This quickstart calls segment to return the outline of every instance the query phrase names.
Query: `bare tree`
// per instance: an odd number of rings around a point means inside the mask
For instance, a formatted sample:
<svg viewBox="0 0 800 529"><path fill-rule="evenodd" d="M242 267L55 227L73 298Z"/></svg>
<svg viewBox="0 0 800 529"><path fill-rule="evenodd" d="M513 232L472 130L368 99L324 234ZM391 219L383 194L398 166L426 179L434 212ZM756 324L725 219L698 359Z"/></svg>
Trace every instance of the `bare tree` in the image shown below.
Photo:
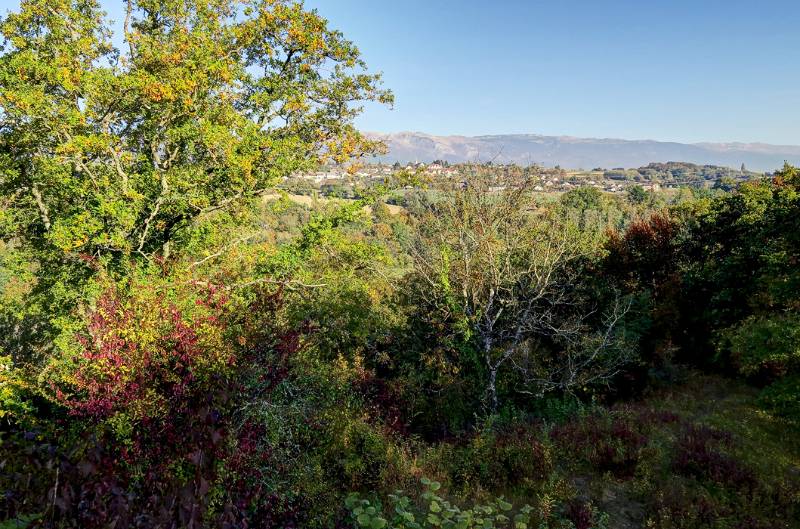
<svg viewBox="0 0 800 529"><path fill-rule="evenodd" d="M538 396L553 390L569 391L578 385L608 379L625 360L625 350L617 347L617 327L630 305L617 299L605 315L598 314L596 308L581 295L578 288L582 267L578 264L592 252L594 237L581 230L564 211L538 207L532 191L535 180L528 178L499 183L475 173L446 193L443 198L427 205L423 213L417 217L416 235L411 248L416 276L427 304L442 312L458 331L479 348L487 372L486 393L488 407L492 413L498 409L498 374L506 367L517 371L522 385L517 391ZM558 350L555 355L536 355L536 339L545 339Z"/></svg>

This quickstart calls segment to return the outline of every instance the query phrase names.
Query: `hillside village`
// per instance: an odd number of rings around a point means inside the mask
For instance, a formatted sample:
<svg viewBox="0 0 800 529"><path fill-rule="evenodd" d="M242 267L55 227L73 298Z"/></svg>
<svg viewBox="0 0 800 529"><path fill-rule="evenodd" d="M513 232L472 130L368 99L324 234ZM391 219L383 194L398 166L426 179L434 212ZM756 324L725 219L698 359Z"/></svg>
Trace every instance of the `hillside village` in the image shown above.
<svg viewBox="0 0 800 529"><path fill-rule="evenodd" d="M652 163L639 168L629 169L619 167L611 169L597 168L590 170L539 167L534 165L525 167L514 164L494 164L490 162L478 165L470 164L453 164L440 160L429 163L418 162L403 164L396 162L392 164L374 163L351 167L334 165L321 167L317 172L300 174L289 179L296 191L302 192L304 186L297 183L298 179L313 182L312 187L326 194L339 192L346 182L355 181L369 182L383 180L400 171L420 174L432 179L456 180L469 169L477 167L498 177L526 175L539 180L533 189L537 192L565 192L577 187L588 186L597 188L609 193L621 193L635 185L641 186L645 191L658 191L662 189L677 189L681 187L732 187L738 182L770 176L765 173L749 171L743 166L738 170L725 167L678 162Z"/></svg>

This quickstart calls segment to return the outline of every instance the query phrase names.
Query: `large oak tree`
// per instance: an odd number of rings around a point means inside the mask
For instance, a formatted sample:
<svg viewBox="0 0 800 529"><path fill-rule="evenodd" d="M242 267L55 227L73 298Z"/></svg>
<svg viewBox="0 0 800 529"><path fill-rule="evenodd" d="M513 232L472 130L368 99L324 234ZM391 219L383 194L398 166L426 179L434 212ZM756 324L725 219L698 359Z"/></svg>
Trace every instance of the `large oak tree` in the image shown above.
<svg viewBox="0 0 800 529"><path fill-rule="evenodd" d="M176 256L191 243L196 248L216 227L205 221L215 214L235 220L243 205L287 175L309 169L325 161L344 162L381 147L358 133L352 122L366 100L391 104L392 94L381 88L380 76L367 71L356 47L316 12L293 0L126 0L121 35L113 39L112 25L97 0L22 0L20 9L0 21L2 40L0 66L0 238L16 247L40 294L35 310L33 293L24 310L44 321L66 312L82 298L75 289L102 267L123 273L131 264L159 262ZM4 328L36 335L47 341L35 319L18 317Z"/></svg>

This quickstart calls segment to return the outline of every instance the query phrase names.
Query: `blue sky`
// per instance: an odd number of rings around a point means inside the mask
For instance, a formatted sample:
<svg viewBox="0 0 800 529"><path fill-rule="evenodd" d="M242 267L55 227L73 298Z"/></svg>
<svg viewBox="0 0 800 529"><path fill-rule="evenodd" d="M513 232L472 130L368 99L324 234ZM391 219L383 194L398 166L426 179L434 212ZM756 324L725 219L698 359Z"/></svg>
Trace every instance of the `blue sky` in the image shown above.
<svg viewBox="0 0 800 529"><path fill-rule="evenodd" d="M419 130L435 134L467 134L534 133L683 141L754 141L800 144L800 2L771 0L618 0L505 1L453 0L316 0L308 1L359 45L371 66L384 72L386 84L394 90L398 101L393 111L369 108L359 123L364 129L384 131Z"/></svg>
<svg viewBox="0 0 800 529"><path fill-rule="evenodd" d="M396 93L396 106L391 110L369 105L357 123L363 130L388 132L414 130L437 134L482 134L533 133L682 141L737 141L800 144L800 0L575 0L545 1L528 0L307 0L306 4L317 9L359 46L372 69L384 72L386 85ZM102 0L111 16L118 17L121 1ZM17 0L0 0L2 8L14 8Z"/></svg>

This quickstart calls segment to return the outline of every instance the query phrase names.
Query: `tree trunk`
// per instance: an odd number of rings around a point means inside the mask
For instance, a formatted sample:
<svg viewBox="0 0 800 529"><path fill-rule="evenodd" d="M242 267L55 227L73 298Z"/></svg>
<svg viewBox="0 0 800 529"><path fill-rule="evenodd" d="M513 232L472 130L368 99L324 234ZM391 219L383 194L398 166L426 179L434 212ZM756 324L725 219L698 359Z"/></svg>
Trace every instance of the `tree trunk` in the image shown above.
<svg viewBox="0 0 800 529"><path fill-rule="evenodd" d="M496 367L489 367L489 377L487 389L491 414L493 415L497 412L498 406L498 401L496 385L497 369Z"/></svg>
<svg viewBox="0 0 800 529"><path fill-rule="evenodd" d="M489 402L489 410L492 415L496 413L498 406L498 401L496 385L497 372L499 365L492 365L491 353L493 342L491 334L487 332L484 336L483 343L485 361L489 372L487 387L487 395Z"/></svg>

